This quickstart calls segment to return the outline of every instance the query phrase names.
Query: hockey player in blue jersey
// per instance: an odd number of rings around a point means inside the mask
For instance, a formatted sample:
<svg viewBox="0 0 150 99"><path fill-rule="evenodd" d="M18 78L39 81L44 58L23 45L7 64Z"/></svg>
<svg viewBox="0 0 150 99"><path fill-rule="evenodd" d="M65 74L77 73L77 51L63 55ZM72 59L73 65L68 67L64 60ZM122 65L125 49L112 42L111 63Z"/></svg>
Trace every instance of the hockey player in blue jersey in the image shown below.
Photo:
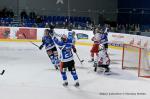
<svg viewBox="0 0 150 99"><path fill-rule="evenodd" d="M101 40L101 45L102 43L107 51L108 48L108 35L109 29L108 25L105 25L101 30L101 38L100 36Z"/></svg>
<svg viewBox="0 0 150 99"><path fill-rule="evenodd" d="M67 36L63 34L61 38L61 40L59 40L55 37L53 37L53 38L55 42L59 47L61 52L60 51L61 57L60 55L61 59L60 59L61 61L60 66L60 70L63 80L64 81L63 86L67 86L68 84L66 72L68 68L68 71L70 71L72 75L75 82L75 87L78 87L79 85L78 76L76 72L74 58L73 60L73 56L72 49L74 53L76 53L76 49L72 42L72 39L68 38Z"/></svg>
<svg viewBox="0 0 150 99"><path fill-rule="evenodd" d="M50 29L45 29L43 38L42 39L42 44L39 48L40 50L45 46L46 51L53 65L55 66L56 70L59 68L59 61L57 49L53 40L51 36L51 35L53 32L53 30L52 29L48 30Z"/></svg>
<svg viewBox="0 0 150 99"><path fill-rule="evenodd" d="M100 44L103 44L105 49L107 50L108 48L108 32L106 27L105 30L102 30L101 28L100 37L101 40L100 41Z"/></svg>

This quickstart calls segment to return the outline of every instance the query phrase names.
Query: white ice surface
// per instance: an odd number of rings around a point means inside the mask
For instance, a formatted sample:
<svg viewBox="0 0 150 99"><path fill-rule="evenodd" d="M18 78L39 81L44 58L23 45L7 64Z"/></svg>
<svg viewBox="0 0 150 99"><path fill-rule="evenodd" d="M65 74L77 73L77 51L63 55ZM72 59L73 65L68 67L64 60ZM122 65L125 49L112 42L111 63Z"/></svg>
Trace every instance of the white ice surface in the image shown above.
<svg viewBox="0 0 150 99"><path fill-rule="evenodd" d="M76 62L77 72L79 77L80 87L76 88L73 86L74 82L69 72L68 73L69 87L65 89L62 85L62 79L59 71L55 71L44 49L41 52L38 48L33 45L29 43L20 43L0 42L0 73L3 69L7 70L3 76L0 76L0 99L132 99L130 98L139 99L150 99L150 79L140 78L137 77L137 71L121 70L121 50L109 49L109 54L112 61L110 67L113 74L108 76L100 74L93 72L92 64L87 62L90 58L90 47L84 46L77 46L77 50L80 58L85 60L83 65L80 64L75 54L74 57ZM120 93L120 95L108 95L111 93ZM138 95L135 93L144 93L144 95ZM137 95L131 95L131 93L132 93ZM102 95L103 92L106 95ZM39 45L41 44L37 43Z"/></svg>

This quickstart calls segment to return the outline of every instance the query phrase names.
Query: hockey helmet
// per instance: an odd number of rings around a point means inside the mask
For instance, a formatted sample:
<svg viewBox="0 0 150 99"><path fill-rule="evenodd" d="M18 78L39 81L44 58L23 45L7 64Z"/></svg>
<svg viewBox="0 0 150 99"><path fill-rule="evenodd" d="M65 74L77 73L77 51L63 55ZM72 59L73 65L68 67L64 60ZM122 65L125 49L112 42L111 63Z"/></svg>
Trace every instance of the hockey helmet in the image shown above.
<svg viewBox="0 0 150 99"><path fill-rule="evenodd" d="M54 35L54 30L49 29L51 30L49 30L49 35L52 36Z"/></svg>
<svg viewBox="0 0 150 99"><path fill-rule="evenodd" d="M74 30L72 33L73 37L74 36L76 35Z"/></svg>
<svg viewBox="0 0 150 99"><path fill-rule="evenodd" d="M67 31L72 31L73 26L70 24L69 24L67 28L69 30Z"/></svg>
<svg viewBox="0 0 150 99"><path fill-rule="evenodd" d="M44 36L48 36L49 32L49 29L45 29L44 34Z"/></svg>
<svg viewBox="0 0 150 99"><path fill-rule="evenodd" d="M63 34L61 38L61 40L65 42L67 39L67 35Z"/></svg>
<svg viewBox="0 0 150 99"><path fill-rule="evenodd" d="M105 48L103 44L99 44L99 51L106 49Z"/></svg>
<svg viewBox="0 0 150 99"><path fill-rule="evenodd" d="M50 24L49 26L50 30L52 30L56 27L55 26Z"/></svg>

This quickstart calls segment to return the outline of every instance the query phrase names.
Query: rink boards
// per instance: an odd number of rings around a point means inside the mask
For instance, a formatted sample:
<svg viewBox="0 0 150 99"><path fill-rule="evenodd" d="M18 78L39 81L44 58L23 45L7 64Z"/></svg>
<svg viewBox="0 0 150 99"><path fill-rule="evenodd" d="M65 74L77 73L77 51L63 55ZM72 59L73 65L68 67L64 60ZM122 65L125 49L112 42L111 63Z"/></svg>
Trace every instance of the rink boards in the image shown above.
<svg viewBox="0 0 150 99"><path fill-rule="evenodd" d="M41 42L41 40L43 36L45 28L36 28L18 27L0 27L0 42L30 42L28 41L36 42ZM147 37L141 36L122 33L117 33L109 32L108 34L108 38L109 42L108 42L111 48L120 48L118 49L122 48L123 44L128 44L132 42L135 46L139 46L142 47L146 45L149 47L150 45L150 41L149 37ZM76 38L77 45L87 46L91 46L93 42L91 40L93 36L93 31L89 30L73 30L76 34L75 38ZM68 33L67 29L55 29L56 34L60 35L65 34L67 35ZM23 36L25 35L26 37Z"/></svg>

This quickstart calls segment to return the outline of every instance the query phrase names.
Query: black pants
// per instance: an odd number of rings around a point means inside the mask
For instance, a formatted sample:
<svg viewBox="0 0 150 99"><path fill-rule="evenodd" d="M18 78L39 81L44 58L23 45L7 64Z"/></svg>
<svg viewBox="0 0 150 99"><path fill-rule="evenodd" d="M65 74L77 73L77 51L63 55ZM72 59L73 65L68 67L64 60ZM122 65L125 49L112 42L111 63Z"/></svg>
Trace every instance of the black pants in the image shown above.
<svg viewBox="0 0 150 99"><path fill-rule="evenodd" d="M74 60L72 60L68 62L61 62L60 69L61 67L61 71L63 71L64 68L67 68L69 72L70 71L75 71L75 64Z"/></svg>

